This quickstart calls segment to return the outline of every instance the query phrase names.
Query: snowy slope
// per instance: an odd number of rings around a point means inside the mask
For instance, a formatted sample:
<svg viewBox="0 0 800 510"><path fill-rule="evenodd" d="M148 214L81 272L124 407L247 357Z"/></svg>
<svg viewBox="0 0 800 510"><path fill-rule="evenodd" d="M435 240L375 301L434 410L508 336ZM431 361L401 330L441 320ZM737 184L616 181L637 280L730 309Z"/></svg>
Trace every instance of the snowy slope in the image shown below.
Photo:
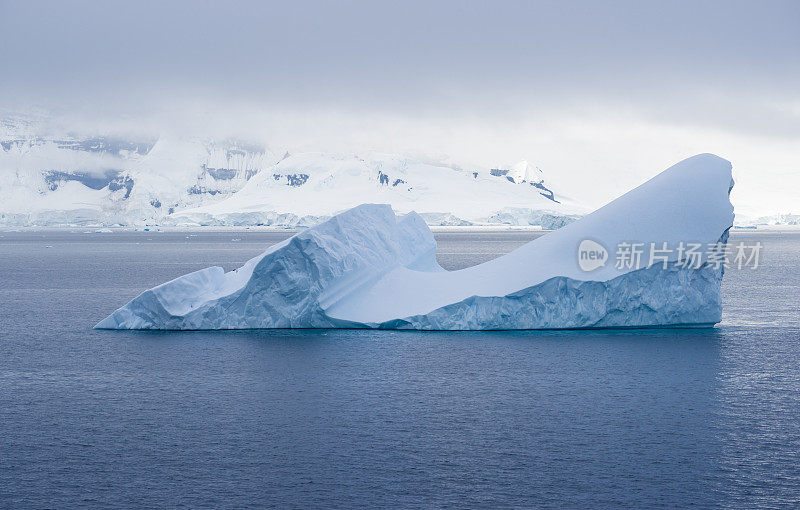
<svg viewBox="0 0 800 510"><path fill-rule="evenodd" d="M0 145L0 225L127 225L158 224L175 211L221 199L241 188L251 176L278 160L267 149L234 141L215 141L192 139L147 138L135 140L102 135L78 136L67 134L30 134L36 126L6 120Z"/></svg>
<svg viewBox="0 0 800 510"><path fill-rule="evenodd" d="M85 225L312 225L338 212L364 202L388 202L398 212L418 211L429 224L452 225L475 223L536 224L549 228L560 227L586 211L560 192L549 188L542 171L525 162L492 168L461 168L421 162L405 156L367 152L357 155L288 152L238 140L218 140L160 136L130 138L103 134L80 135L47 129L41 119L17 116L0 119L0 226Z"/></svg>
<svg viewBox="0 0 800 510"><path fill-rule="evenodd" d="M462 222L502 223L497 214L515 207L516 214L503 223L518 224L521 218L528 218L532 211L548 211L558 218L578 213L579 207L567 199L553 196L553 192L545 187L542 177L529 181L518 173L516 182L502 170L466 170L437 166L391 154L369 153L362 156L339 156L315 153L290 155L271 168L256 175L238 192L222 201L177 213L171 219L177 223L198 224L254 224L266 222L274 213L286 213L298 216L325 217L365 202L389 203L399 213L417 211L431 224L458 224Z"/></svg>

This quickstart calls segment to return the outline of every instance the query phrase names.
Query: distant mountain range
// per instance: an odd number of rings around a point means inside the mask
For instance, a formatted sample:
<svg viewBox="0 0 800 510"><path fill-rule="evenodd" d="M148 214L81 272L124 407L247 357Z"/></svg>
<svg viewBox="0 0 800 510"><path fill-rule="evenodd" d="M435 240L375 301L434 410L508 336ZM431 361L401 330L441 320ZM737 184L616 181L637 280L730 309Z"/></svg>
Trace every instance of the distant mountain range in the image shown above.
<svg viewBox="0 0 800 510"><path fill-rule="evenodd" d="M475 167L463 168L450 164L368 151L358 154L291 153L244 141L152 136L133 139L105 134L52 133L39 118L22 116L10 116L0 119L0 226L27 226L266 225L290 227L312 225L340 211L362 203L390 203L399 214L415 210L433 225L503 224L508 225L538 225L548 229L563 226L587 211L548 184L542 171L526 162L489 168Z"/></svg>

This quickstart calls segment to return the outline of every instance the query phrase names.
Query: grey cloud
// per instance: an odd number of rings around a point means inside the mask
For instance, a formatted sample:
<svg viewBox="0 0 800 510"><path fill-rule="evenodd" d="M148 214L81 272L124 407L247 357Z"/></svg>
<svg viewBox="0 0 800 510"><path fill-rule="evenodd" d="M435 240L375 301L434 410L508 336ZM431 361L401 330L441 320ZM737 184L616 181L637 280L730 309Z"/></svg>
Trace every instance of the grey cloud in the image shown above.
<svg viewBox="0 0 800 510"><path fill-rule="evenodd" d="M520 116L561 109L578 110L596 105L631 109L663 121L729 124L732 115L759 121L742 124L742 129L770 129L787 135L798 132L797 115L757 107L762 103L797 102L800 88L800 3L792 1L564 2L365 1L313 2L206 1L130 2L79 1L59 2L4 1L0 3L1 107L20 102L127 113L182 105L188 108L247 103L285 108L339 108L355 114L372 111L433 115ZM722 91L710 99L708 91Z"/></svg>

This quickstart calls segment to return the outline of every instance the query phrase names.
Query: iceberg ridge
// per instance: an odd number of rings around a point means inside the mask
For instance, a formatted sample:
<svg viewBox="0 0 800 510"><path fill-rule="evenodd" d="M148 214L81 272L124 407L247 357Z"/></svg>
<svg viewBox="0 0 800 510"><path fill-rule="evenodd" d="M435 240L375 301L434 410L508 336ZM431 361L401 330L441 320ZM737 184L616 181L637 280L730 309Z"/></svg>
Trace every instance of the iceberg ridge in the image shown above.
<svg viewBox="0 0 800 510"><path fill-rule="evenodd" d="M340 326L348 322L327 317L323 310L397 266L430 271L443 271L435 259L435 242L432 234L420 216L411 212L398 221L390 206L367 204L354 208L272 247L237 270L225 273L221 267L212 267L191 273L146 291L95 326L100 329L153 329L176 330L274 328L324 328Z"/></svg>

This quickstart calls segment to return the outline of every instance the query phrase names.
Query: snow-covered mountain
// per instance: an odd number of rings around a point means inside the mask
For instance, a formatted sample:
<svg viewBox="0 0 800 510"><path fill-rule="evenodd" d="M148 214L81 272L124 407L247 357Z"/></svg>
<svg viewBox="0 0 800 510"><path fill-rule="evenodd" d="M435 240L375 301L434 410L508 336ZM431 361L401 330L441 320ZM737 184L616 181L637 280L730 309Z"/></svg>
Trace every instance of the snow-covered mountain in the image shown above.
<svg viewBox="0 0 800 510"><path fill-rule="evenodd" d="M737 215L737 225L742 226L762 226L766 227L775 226L800 226L800 214L787 213L783 214L777 214L765 216L753 217L744 216L738 217Z"/></svg>
<svg viewBox="0 0 800 510"><path fill-rule="evenodd" d="M401 214L415 209L431 225L499 224L530 225L557 228L586 212L581 206L548 185L542 171L524 161L508 166L498 165L493 168L466 167L374 152L359 154L292 153L238 140L221 140L187 137L56 134L42 127L41 120L22 116L0 118L0 226L178 225L256 225L299 226L310 225L343 210L365 202L388 203Z"/></svg>

